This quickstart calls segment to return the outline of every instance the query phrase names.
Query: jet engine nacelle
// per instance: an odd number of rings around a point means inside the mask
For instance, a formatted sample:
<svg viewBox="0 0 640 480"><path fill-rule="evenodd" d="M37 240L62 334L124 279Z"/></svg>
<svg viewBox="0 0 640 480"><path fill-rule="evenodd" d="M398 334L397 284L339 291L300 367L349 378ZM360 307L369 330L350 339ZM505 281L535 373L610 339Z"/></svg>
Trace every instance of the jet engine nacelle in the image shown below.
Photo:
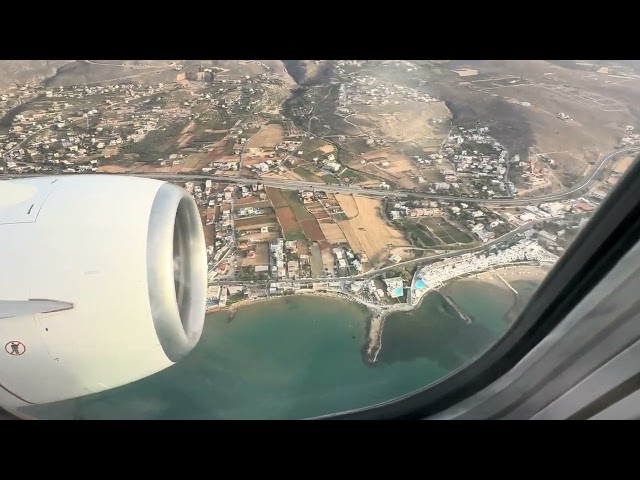
<svg viewBox="0 0 640 480"><path fill-rule="evenodd" d="M9 407L46 403L86 395L127 384L169 367L189 353L196 345L202 332L206 305L207 265L203 228L197 207L192 197L181 187L152 179L91 174L0 181L0 405Z"/></svg>

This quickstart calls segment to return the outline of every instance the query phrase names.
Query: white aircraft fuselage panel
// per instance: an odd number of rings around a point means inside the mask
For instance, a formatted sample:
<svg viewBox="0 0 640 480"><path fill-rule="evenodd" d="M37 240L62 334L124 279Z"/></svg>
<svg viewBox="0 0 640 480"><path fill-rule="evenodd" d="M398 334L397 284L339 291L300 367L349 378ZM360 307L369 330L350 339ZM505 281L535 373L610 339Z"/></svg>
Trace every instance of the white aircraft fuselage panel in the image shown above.
<svg viewBox="0 0 640 480"><path fill-rule="evenodd" d="M32 397L23 389L24 379L34 375L36 371L46 371L48 375L39 375L40 388L55 391L62 381L73 382L72 378L57 363L51 356L42 338L42 331L32 315L0 319L0 380L1 400L9 394L14 398L7 398L3 404L12 404L16 398L28 404L38 402L37 396Z"/></svg>
<svg viewBox="0 0 640 480"><path fill-rule="evenodd" d="M36 221L39 211L49 195L56 187L56 180L49 177L40 179L29 179L29 184L23 181L17 180L9 182L4 181L0 182L0 225L6 224L25 223L32 223Z"/></svg>

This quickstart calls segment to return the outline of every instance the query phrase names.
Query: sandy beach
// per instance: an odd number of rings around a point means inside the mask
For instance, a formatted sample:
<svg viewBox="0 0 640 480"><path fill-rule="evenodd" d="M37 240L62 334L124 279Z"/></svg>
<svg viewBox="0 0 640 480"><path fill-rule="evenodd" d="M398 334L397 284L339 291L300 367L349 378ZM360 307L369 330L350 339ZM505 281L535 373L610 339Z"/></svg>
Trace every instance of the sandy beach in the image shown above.
<svg viewBox="0 0 640 480"><path fill-rule="evenodd" d="M220 311L225 311L236 312L238 308L249 305L253 305L259 303L266 302L277 299L287 298L289 296L279 295L278 296L254 299L244 299L224 307L215 307L209 310L207 313L214 313ZM320 292L302 292L293 294L296 296L309 296L324 297L352 301L343 295L333 292L318 291Z"/></svg>
<svg viewBox="0 0 640 480"><path fill-rule="evenodd" d="M463 281L467 279L472 280L478 280L492 284L501 287L506 287L505 283L499 278L501 277L508 282L514 280L537 281L542 281L552 268L547 266L513 265L515 266L502 267L487 271L467 276L456 280L457 281Z"/></svg>
<svg viewBox="0 0 640 480"><path fill-rule="evenodd" d="M528 281L541 283L553 267L547 266L519 265L512 265L514 266L503 267L472 275L459 280L464 282L465 280L480 281L502 289L508 288L514 292L514 302L507 315L511 321L515 321L528 302L529 296L524 297L520 295L511 283L515 281Z"/></svg>

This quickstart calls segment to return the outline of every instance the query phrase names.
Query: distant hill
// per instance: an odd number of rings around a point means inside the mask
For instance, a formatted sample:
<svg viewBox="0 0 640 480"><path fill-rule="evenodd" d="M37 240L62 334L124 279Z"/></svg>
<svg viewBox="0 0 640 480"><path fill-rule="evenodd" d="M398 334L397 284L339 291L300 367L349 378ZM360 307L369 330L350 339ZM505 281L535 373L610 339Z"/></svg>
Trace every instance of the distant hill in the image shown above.
<svg viewBox="0 0 640 480"><path fill-rule="evenodd" d="M634 71L636 73L640 73L640 60L619 60L610 63L619 64L625 66L631 67Z"/></svg>
<svg viewBox="0 0 640 480"><path fill-rule="evenodd" d="M148 84L163 82L167 83L175 81L179 72L170 65L175 64L183 67L185 72L199 69L200 67L216 69L217 74L232 79L247 75L256 75L269 72L282 76L286 83L294 84L280 61L266 61L262 62L229 60L113 60L106 61L90 60L88 61L77 61L69 63L60 68L55 75L47 79L46 84L52 86L69 85L87 83L115 83L122 82Z"/></svg>
<svg viewBox="0 0 640 480"><path fill-rule="evenodd" d="M66 86L87 83L116 83L120 82L141 83L153 83L175 81L177 72L167 66L173 61L169 60L158 61L114 60L105 61L99 60L89 60L90 64L82 60L69 63L63 66L52 76L45 81L47 86Z"/></svg>
<svg viewBox="0 0 640 480"><path fill-rule="evenodd" d="M295 82L287 71L282 61L278 60L253 61L237 60L54 60L26 60L22 61L0 60L0 88L16 84L43 84L47 86L66 86L87 83L130 83L153 84L161 82L167 83L176 81L178 73L173 65L183 66L185 72L201 68L214 68L222 78L236 79L248 74L253 76L264 73L280 76L286 84L292 86Z"/></svg>
<svg viewBox="0 0 640 480"><path fill-rule="evenodd" d="M0 86L8 86L13 84L40 83L47 78L56 74L57 69L72 61L68 60L2 60L0 63Z"/></svg>

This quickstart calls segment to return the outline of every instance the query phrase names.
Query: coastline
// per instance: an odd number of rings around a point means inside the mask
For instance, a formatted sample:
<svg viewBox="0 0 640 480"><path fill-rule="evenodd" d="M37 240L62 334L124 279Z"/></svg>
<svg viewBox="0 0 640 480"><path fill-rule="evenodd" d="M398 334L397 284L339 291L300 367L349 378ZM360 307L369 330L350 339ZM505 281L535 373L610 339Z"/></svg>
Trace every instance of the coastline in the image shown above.
<svg viewBox="0 0 640 480"><path fill-rule="evenodd" d="M399 311L410 311L418 308L429 293L422 296L416 304L412 306L406 303L376 306L361 302L347 294L335 292L319 291L297 292L290 296L312 296L346 300L364 305L371 314L365 330L365 343L361 349L363 360L367 365L372 366L376 361L382 346L382 335L387 315ZM522 298L510 284L508 286L505 282L518 281L542 281L551 268L541 265L509 265L454 278L432 291L442 294L442 290L454 282L472 281L481 282L499 288L512 290L514 301L507 314L510 321L513 321L526 302L518 301ZM222 308L216 307L206 312L207 314L222 311L229 311L228 323L232 321L239 308L246 306L278 299L286 299L289 295L254 299L244 299Z"/></svg>
<svg viewBox="0 0 640 480"><path fill-rule="evenodd" d="M455 279L456 281L473 280L479 280L490 284L496 286L506 287L505 283L500 279L499 275L509 282L513 280L532 281L541 280L545 278L550 269L544 266L520 265L502 267L469 275Z"/></svg>
<svg viewBox="0 0 640 480"><path fill-rule="evenodd" d="M472 281L481 282L498 288L514 290L512 286L508 287L500 277L508 282L513 280L532 281L542 281L551 269L547 266L541 265L507 265L480 272L453 278L441 286L430 291L440 293L454 282ZM382 347L382 335L386 316L394 311L401 311L401 309L390 309L382 312L371 319L368 335L369 344L365 351L365 360L369 365L375 362ZM514 292L513 294L514 300L507 314L508 321L513 322L526 303L522 301L522 297ZM415 305L409 306L408 311L418 308L430 292L426 292Z"/></svg>
<svg viewBox="0 0 640 480"><path fill-rule="evenodd" d="M224 307L214 307L206 312L206 314L210 314L225 311L229 311L231 316L236 314L238 309L245 306L281 299L285 299L292 296L300 297L301 296L328 297L327 298L339 299L359 303L361 303L351 298L347 295L335 292L319 291L315 292L300 292L289 295L283 295L253 299L244 299ZM371 311L371 307L366 307Z"/></svg>
<svg viewBox="0 0 640 480"><path fill-rule="evenodd" d="M239 307L260 303L265 302L270 300L273 298L265 297L267 298L251 299L245 299L235 302L224 307L218 307L220 306L213 307L206 312L208 314L223 311L235 312Z"/></svg>
<svg viewBox="0 0 640 480"><path fill-rule="evenodd" d="M536 282L541 283L552 268L546 265L511 265L480 272L456 279L461 282L481 282L492 286L498 288L511 291L513 298L512 304L505 316L509 323L512 324L529 301L529 297L523 297L511 283L515 281ZM438 291L446 289L452 283L448 283L439 288Z"/></svg>

